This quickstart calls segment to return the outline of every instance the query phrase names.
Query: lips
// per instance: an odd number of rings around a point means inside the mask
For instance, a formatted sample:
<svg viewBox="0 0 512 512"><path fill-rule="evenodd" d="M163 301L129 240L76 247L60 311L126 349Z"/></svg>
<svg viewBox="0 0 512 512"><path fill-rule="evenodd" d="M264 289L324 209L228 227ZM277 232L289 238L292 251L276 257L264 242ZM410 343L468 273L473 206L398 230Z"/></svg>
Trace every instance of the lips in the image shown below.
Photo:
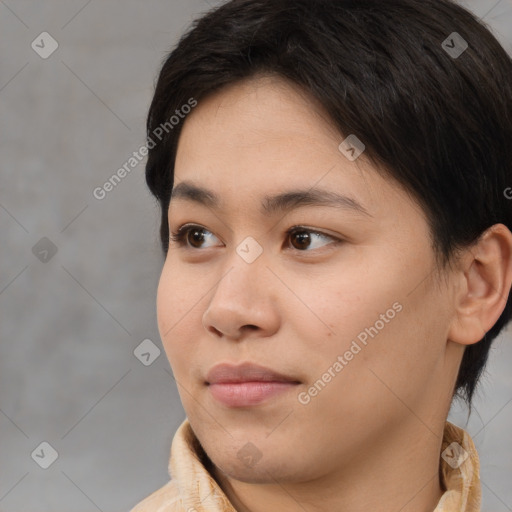
<svg viewBox="0 0 512 512"><path fill-rule="evenodd" d="M206 377L206 385L215 384L239 383L248 382L278 382L297 383L301 382L292 377L254 363L247 362L239 365L223 364L219 364L210 369Z"/></svg>
<svg viewBox="0 0 512 512"><path fill-rule="evenodd" d="M286 394L296 387L301 382L294 378L273 370L250 362L247 362L239 365L220 364L213 367L208 373L206 379L207 388L213 398L220 404L229 408L246 408L261 405Z"/></svg>

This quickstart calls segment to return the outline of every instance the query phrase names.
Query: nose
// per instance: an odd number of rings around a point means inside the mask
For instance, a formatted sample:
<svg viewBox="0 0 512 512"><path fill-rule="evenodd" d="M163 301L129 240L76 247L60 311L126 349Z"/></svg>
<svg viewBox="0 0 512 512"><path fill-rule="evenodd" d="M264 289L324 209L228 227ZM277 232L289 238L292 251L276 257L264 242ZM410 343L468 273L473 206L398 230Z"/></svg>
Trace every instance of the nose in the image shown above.
<svg viewBox="0 0 512 512"><path fill-rule="evenodd" d="M252 337L265 337L270 336L278 330L280 320L277 292L280 283L269 269L264 258L260 257L255 261L248 263L235 253L230 262L228 270L223 272L214 288L211 298L205 311L202 320L204 328L215 337L239 341L248 335Z"/></svg>

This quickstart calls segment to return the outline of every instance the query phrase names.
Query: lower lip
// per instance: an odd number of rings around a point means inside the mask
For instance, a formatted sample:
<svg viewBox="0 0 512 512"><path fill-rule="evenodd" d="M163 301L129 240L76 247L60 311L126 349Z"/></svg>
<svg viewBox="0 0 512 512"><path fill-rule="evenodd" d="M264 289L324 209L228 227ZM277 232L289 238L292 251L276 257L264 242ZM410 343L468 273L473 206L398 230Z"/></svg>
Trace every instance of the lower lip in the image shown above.
<svg viewBox="0 0 512 512"><path fill-rule="evenodd" d="M225 405L231 407L244 407L256 405L268 399L291 389L298 384L291 382L267 382L260 381L256 382L227 383L209 384L208 386L214 398Z"/></svg>

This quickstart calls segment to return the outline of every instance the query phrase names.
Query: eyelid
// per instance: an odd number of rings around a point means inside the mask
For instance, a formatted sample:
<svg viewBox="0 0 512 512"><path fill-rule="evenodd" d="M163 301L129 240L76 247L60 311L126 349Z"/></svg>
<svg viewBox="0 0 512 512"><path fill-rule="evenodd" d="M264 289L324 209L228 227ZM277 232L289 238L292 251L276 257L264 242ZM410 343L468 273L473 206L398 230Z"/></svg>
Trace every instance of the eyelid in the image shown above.
<svg viewBox="0 0 512 512"><path fill-rule="evenodd" d="M295 232L306 231L311 232L309 233L320 235L326 238L328 238L334 241L342 241L341 238L334 235L329 234L321 230L312 227L308 227L307 225L300 224L296 225L290 227L286 232L287 236Z"/></svg>
<svg viewBox="0 0 512 512"><path fill-rule="evenodd" d="M170 240L176 242L180 247L194 251L199 251L204 249L189 246L187 241L184 239L189 231L195 228L213 234L210 230L200 225L192 223L185 223L177 228L176 231L171 232L169 236ZM295 232L306 231L332 240L333 241L325 246L337 245L345 241L342 238L326 233L317 229L302 224L298 224L290 227L285 233L287 239ZM295 249L296 252L303 253L314 252L306 250L302 251Z"/></svg>
<svg viewBox="0 0 512 512"><path fill-rule="evenodd" d="M187 223L180 226L174 231L169 234L170 241L176 242L179 246L183 246L185 249L200 250L193 247L189 247L188 243L183 239L191 229L196 228L203 231L213 234L210 230L200 225L191 223Z"/></svg>

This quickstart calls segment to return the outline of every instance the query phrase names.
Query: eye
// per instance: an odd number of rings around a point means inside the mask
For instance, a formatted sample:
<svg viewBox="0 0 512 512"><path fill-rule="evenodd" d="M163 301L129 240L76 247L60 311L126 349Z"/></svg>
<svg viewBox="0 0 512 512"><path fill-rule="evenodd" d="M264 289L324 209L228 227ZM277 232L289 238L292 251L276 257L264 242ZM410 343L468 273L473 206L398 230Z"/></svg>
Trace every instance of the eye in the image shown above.
<svg viewBox="0 0 512 512"><path fill-rule="evenodd" d="M199 245L204 241L205 237L204 233L213 234L204 228L194 225L184 225L179 227L177 231L172 233L169 238L180 246L185 246L189 247L189 243L192 239L191 248L197 248L195 244Z"/></svg>
<svg viewBox="0 0 512 512"><path fill-rule="evenodd" d="M301 252L310 252L306 249L319 249L319 244L314 242L322 239L333 241L330 243L340 243L341 240L333 236L302 226L294 226L286 232L286 238L298 242L297 245L291 244L295 249ZM214 236L209 230L197 225L183 225L169 235L170 240L178 244L179 247L184 247L190 249L200 249L202 244L209 235Z"/></svg>
<svg viewBox="0 0 512 512"><path fill-rule="evenodd" d="M315 239L317 240L321 239L334 241L335 243L342 241L334 237L318 231L314 230L301 226L294 226L287 231L287 236L290 237L290 240L294 240L294 239L298 241L298 247L294 247L304 253L304 249L317 249L319 246L319 244L314 244Z"/></svg>

